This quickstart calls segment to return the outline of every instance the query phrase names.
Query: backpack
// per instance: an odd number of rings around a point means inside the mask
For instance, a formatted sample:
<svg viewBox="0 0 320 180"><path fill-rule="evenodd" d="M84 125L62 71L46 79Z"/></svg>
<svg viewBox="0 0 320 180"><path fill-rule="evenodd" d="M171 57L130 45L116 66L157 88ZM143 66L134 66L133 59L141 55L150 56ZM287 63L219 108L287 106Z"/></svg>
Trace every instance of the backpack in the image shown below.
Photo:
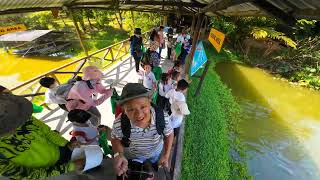
<svg viewBox="0 0 320 180"><path fill-rule="evenodd" d="M124 147L129 147L130 143L131 128L131 124L129 119L126 114L122 113L120 120L121 120L121 128L123 135L121 142ZM158 106L157 106L154 104L152 104L152 108L153 107L155 111L156 127L157 131L159 135L163 135L163 133L165 126L165 122L163 110Z"/></svg>
<svg viewBox="0 0 320 180"><path fill-rule="evenodd" d="M61 99L66 99L64 100L68 101L67 98L69 93L71 89L75 84L78 81L83 81L85 80L74 79L70 79L67 83L59 85L57 88L57 91L55 92L55 96ZM89 80L85 81L87 85L90 89L94 89L93 84L94 83Z"/></svg>

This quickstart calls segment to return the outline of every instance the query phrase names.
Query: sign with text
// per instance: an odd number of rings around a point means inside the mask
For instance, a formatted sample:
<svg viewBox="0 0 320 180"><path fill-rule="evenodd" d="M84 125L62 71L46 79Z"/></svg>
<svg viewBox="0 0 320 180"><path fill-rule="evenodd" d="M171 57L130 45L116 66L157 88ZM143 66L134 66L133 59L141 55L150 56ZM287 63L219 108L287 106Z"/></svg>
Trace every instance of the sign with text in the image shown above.
<svg viewBox="0 0 320 180"><path fill-rule="evenodd" d="M27 30L26 26L23 24L16 24L18 25L6 26L0 27L0 35L2 35L14 32L23 31Z"/></svg>
<svg viewBox="0 0 320 180"><path fill-rule="evenodd" d="M191 67L191 70L190 73L192 77L206 62L207 60L207 58L204 47L202 41L200 41L197 45L194 55Z"/></svg>
<svg viewBox="0 0 320 180"><path fill-rule="evenodd" d="M217 51L218 53L220 52L225 38L225 34L224 34L221 32L213 28L212 28L210 32L208 40L210 41Z"/></svg>

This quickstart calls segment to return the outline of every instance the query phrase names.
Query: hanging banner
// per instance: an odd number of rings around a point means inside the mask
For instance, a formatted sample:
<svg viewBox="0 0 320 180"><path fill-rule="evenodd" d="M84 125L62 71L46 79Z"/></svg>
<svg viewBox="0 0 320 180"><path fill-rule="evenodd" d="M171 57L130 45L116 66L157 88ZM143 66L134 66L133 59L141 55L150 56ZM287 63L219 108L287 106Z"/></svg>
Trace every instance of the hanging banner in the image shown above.
<svg viewBox="0 0 320 180"><path fill-rule="evenodd" d="M6 26L0 27L0 35L2 35L14 32L23 31L27 30L26 26L23 24L16 24L18 25Z"/></svg>
<svg viewBox="0 0 320 180"><path fill-rule="evenodd" d="M190 73L192 77L206 62L207 60L207 58L204 47L202 41L200 41L197 45L194 55L191 67L191 70Z"/></svg>
<svg viewBox="0 0 320 180"><path fill-rule="evenodd" d="M212 44L214 46L218 53L220 52L225 38L225 34L224 34L221 32L213 28L212 28L209 35L208 39Z"/></svg>

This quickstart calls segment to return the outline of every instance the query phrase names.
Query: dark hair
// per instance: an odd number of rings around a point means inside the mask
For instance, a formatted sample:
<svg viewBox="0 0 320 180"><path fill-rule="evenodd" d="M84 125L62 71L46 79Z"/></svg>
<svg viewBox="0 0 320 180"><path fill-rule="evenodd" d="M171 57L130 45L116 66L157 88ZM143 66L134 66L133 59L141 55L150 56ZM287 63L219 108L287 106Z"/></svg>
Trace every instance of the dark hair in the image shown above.
<svg viewBox="0 0 320 180"><path fill-rule="evenodd" d="M175 80L176 78L177 80L177 78L180 74L181 73L177 71L173 71L172 76L171 74L171 78Z"/></svg>
<svg viewBox="0 0 320 180"><path fill-rule="evenodd" d="M91 114L84 110L78 109L73 109L75 110L71 110L68 114L68 120L72 122L83 123L85 123L89 120L91 116Z"/></svg>
<svg viewBox="0 0 320 180"><path fill-rule="evenodd" d="M189 84L186 80L182 79L183 80L179 80L177 84L177 90L184 90L188 88L189 86Z"/></svg>
<svg viewBox="0 0 320 180"><path fill-rule="evenodd" d="M135 28L134 33L134 34L141 35L141 28Z"/></svg>
<svg viewBox="0 0 320 180"><path fill-rule="evenodd" d="M177 61L175 63L174 61L174 66L172 67L180 67L180 63L181 62Z"/></svg>
<svg viewBox="0 0 320 180"><path fill-rule="evenodd" d="M164 85L168 84L169 77L168 73L162 73L161 76L160 81L161 79L161 83L165 84Z"/></svg>
<svg viewBox="0 0 320 180"><path fill-rule="evenodd" d="M82 81L82 77L80 76L76 76L75 80L76 78L76 81Z"/></svg>
<svg viewBox="0 0 320 180"><path fill-rule="evenodd" d="M153 29L150 35L150 39L151 41L155 41L155 37L158 36L158 33L156 29Z"/></svg>
<svg viewBox="0 0 320 180"><path fill-rule="evenodd" d="M98 128L107 128L107 126L103 125L98 125Z"/></svg>
<svg viewBox="0 0 320 180"><path fill-rule="evenodd" d="M143 68L147 65L151 66L150 62L146 62L143 64Z"/></svg>
<svg viewBox="0 0 320 180"><path fill-rule="evenodd" d="M144 64L151 64L150 61L151 61L150 56L151 52L149 48L148 48L144 54L143 53L143 57L141 61L142 65L143 68Z"/></svg>
<svg viewBox="0 0 320 180"><path fill-rule="evenodd" d="M48 77L43 77L45 78L41 78L40 81L40 85L44 87L48 88L53 84L54 84L56 80L54 78Z"/></svg>
<svg viewBox="0 0 320 180"><path fill-rule="evenodd" d="M160 26L159 28L160 30L165 28L163 27L165 26Z"/></svg>

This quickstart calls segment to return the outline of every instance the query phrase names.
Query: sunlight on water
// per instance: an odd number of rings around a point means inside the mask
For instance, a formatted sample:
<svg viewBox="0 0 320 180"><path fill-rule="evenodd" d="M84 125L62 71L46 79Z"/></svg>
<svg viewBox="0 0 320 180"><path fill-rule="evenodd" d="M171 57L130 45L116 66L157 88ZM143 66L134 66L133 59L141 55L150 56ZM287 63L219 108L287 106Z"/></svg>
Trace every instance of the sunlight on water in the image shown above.
<svg viewBox="0 0 320 180"><path fill-rule="evenodd" d="M246 145L249 157L248 162L250 173L257 179L320 179L320 158L319 154L320 150L320 112L318 109L320 106L320 93L315 91L291 85L288 83L274 78L270 75L257 68L250 68L245 66L233 64L219 64L216 69L222 80L232 89L232 93L237 97L238 101L244 112L244 119L241 125L241 136Z"/></svg>
<svg viewBox="0 0 320 180"><path fill-rule="evenodd" d="M0 84L5 86L11 88L22 82L26 81L46 72L72 61L72 59L70 59L59 57L23 57L12 55L2 51L0 51ZM75 66L71 66L65 69L66 70L74 71Z"/></svg>

